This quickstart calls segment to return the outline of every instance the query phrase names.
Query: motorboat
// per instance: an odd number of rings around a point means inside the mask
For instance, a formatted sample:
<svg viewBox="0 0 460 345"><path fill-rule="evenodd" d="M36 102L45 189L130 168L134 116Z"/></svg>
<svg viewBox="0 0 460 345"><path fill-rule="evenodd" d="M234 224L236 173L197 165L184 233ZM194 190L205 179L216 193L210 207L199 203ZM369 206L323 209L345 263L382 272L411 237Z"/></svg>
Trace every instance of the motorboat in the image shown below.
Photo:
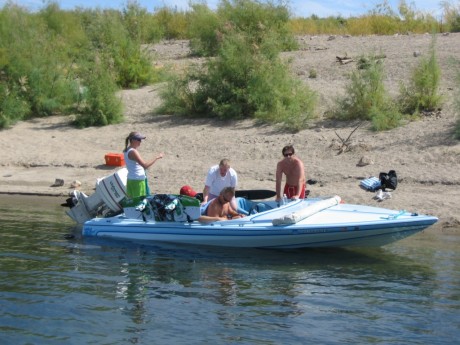
<svg viewBox="0 0 460 345"><path fill-rule="evenodd" d="M104 214L82 221L86 217L92 217L94 209L77 213L73 208L81 209L81 203L100 208L107 197L92 197L99 202L87 202L88 197L73 196L81 200L76 200L68 213L74 220L82 222L82 233L84 237L97 237L148 243L167 243L232 247L279 248L366 247L379 247L402 239L422 231L438 221L438 217L400 210L394 210L378 207L344 203L339 196L290 200L279 202L272 200L251 200L244 198L237 198L241 210L247 214L244 218L206 223L200 221L200 201L189 196L170 194L158 194L137 200L128 200L124 197L117 201L112 197L108 198L113 205ZM106 183L109 186L118 185L121 189L113 188L118 195L122 189L122 180L118 174L116 184ZM74 214L86 216L74 218ZM97 186L105 182L98 181ZM102 188L105 192L111 188Z"/></svg>

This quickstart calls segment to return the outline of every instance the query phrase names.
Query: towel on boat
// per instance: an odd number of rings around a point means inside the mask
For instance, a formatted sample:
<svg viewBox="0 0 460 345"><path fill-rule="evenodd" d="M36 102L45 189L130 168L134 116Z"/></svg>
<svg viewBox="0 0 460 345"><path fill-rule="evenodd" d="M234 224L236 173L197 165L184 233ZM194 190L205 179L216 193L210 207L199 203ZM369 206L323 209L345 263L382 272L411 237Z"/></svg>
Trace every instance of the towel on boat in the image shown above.
<svg viewBox="0 0 460 345"><path fill-rule="evenodd" d="M340 196L334 196L334 197L322 200L314 203L302 209L272 220L272 224L276 226L279 225L285 225L294 224L323 210L339 204L341 200Z"/></svg>

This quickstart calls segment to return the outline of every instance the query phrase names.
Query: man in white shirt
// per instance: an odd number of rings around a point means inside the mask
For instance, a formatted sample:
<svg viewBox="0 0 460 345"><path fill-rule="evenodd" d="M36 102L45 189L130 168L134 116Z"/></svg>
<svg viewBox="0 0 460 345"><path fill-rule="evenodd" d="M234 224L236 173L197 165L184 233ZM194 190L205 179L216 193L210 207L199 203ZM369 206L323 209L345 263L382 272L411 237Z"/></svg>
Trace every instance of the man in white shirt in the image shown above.
<svg viewBox="0 0 460 345"><path fill-rule="evenodd" d="M208 171L203 192L203 203L206 203L211 200L219 196L221 191L226 187L232 187L236 189L237 183L237 174L235 170L230 167L230 161L227 159L222 159L219 164L211 167ZM235 203L233 199L232 206Z"/></svg>

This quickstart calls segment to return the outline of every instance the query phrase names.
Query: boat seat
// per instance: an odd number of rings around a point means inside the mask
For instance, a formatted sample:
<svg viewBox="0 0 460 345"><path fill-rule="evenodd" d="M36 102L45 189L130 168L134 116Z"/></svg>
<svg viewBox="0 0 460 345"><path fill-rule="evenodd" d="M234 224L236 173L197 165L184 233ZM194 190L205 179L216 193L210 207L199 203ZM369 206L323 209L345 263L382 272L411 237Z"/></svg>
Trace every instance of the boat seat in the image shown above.
<svg viewBox="0 0 460 345"><path fill-rule="evenodd" d="M245 198L238 197L237 199L236 197L237 203L237 212L242 214L249 215L255 214L261 212L271 209L273 208L267 204L263 202L256 202L249 200Z"/></svg>

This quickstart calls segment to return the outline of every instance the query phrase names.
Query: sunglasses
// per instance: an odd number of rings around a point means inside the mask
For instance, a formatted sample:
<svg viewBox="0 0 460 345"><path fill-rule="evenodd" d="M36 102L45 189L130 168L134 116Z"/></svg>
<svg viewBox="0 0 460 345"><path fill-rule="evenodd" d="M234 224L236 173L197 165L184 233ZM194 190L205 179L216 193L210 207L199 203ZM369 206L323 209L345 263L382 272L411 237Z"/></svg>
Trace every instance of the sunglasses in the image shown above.
<svg viewBox="0 0 460 345"><path fill-rule="evenodd" d="M293 153L286 153L282 155L285 157L289 157L293 155Z"/></svg>

